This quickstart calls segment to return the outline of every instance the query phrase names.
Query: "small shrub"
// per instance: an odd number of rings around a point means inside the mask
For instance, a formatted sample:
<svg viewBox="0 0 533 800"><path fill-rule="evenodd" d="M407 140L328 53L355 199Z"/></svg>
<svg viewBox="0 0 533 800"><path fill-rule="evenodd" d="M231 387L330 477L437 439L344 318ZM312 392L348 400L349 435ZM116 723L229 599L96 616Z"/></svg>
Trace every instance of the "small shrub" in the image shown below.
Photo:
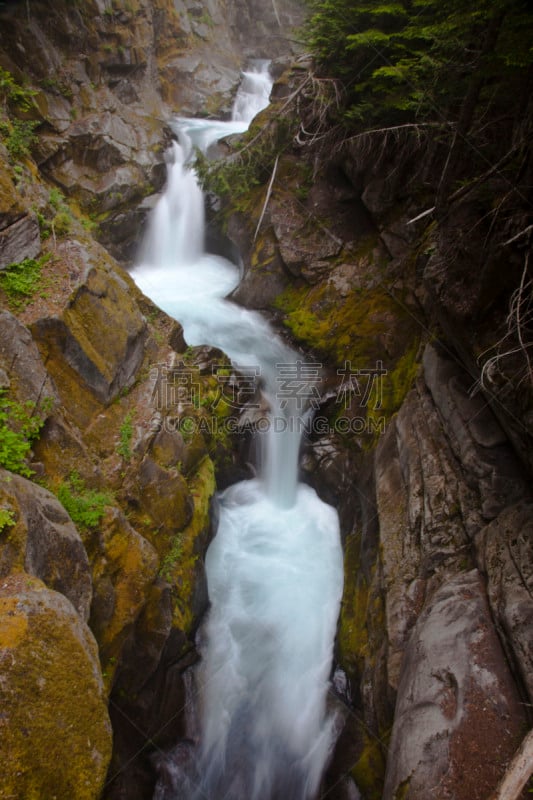
<svg viewBox="0 0 533 800"><path fill-rule="evenodd" d="M52 228L55 234L59 236L67 235L71 231L72 223L72 218L70 212L66 211L59 211L55 216L52 222Z"/></svg>
<svg viewBox="0 0 533 800"><path fill-rule="evenodd" d="M177 534L174 538L173 543L170 550L164 558L163 558L160 569L160 575L165 580L170 580L173 568L180 559L183 552L183 540L181 535Z"/></svg>
<svg viewBox="0 0 533 800"><path fill-rule="evenodd" d="M117 450L118 453L124 460L129 461L132 455L131 444L133 434L132 413L130 412L125 417L119 431L120 441Z"/></svg>
<svg viewBox="0 0 533 800"><path fill-rule="evenodd" d="M49 196L48 201L51 207L57 211L62 210L65 204L65 199L63 195L58 188L52 187L49 192Z"/></svg>
<svg viewBox="0 0 533 800"><path fill-rule="evenodd" d="M67 480L60 484L56 492L57 497L70 516L75 525L84 529L97 527L104 515L106 507L112 504L113 500L111 493L88 489L83 480L77 472L72 472Z"/></svg>
<svg viewBox="0 0 533 800"><path fill-rule="evenodd" d="M0 533L2 533L5 528L13 526L15 523L15 519L13 511L6 509L0 508Z"/></svg>
<svg viewBox="0 0 533 800"><path fill-rule="evenodd" d="M17 83L10 72L0 66L0 96L5 110L8 104L18 108L23 111L27 111L31 108L33 101L33 97L37 94L34 90L24 87Z"/></svg>
<svg viewBox="0 0 533 800"><path fill-rule="evenodd" d="M40 123L30 120L7 119L0 121L0 135L3 140L11 162L15 163L31 155L31 148L36 139L34 131Z"/></svg>

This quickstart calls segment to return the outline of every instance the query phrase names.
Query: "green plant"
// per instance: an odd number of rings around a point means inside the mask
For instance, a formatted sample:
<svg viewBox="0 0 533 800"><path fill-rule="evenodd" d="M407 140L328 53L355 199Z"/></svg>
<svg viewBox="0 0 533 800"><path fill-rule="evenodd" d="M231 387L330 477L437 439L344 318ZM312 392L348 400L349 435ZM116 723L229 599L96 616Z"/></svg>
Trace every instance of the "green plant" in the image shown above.
<svg viewBox="0 0 533 800"><path fill-rule="evenodd" d="M0 96L4 109L9 105L16 107L23 111L27 111L32 107L33 97L37 94L34 90L24 87L17 83L10 72L0 66Z"/></svg>
<svg viewBox="0 0 533 800"><path fill-rule="evenodd" d="M56 187L52 187L49 192L48 201L51 207L57 211L62 210L65 204L65 200L64 196L60 190Z"/></svg>
<svg viewBox="0 0 533 800"><path fill-rule="evenodd" d="M52 187L49 192L48 202L50 209L47 216L41 214L39 220L40 227L46 231L46 238L51 232L54 236L62 236L67 234L71 231L73 218L69 207L62 192L56 187Z"/></svg>
<svg viewBox="0 0 533 800"><path fill-rule="evenodd" d="M0 508L0 533L2 533L5 528L13 526L15 522L14 512L8 509Z"/></svg>
<svg viewBox="0 0 533 800"><path fill-rule="evenodd" d="M56 235L61 236L68 234L71 230L72 224L72 217L69 211L62 210L55 215L52 221L52 230Z"/></svg>
<svg viewBox="0 0 533 800"><path fill-rule="evenodd" d="M112 504L113 500L112 495L108 492L88 489L83 480L76 471L72 471L68 479L60 484L56 492L57 497L70 516L75 525L83 529L96 527L104 516L106 507Z"/></svg>
<svg viewBox="0 0 533 800"><path fill-rule="evenodd" d="M173 542L170 550L163 559L160 568L160 574L163 579L170 580L173 567L181 559L183 552L183 539L180 533L173 537Z"/></svg>
<svg viewBox="0 0 533 800"><path fill-rule="evenodd" d="M119 435L120 441L117 450L118 453L124 460L129 461L132 455L131 444L133 433L132 414L130 411L125 417L120 427Z"/></svg>
<svg viewBox="0 0 533 800"><path fill-rule="evenodd" d="M27 120L7 119L0 122L0 135L3 140L9 155L10 161L13 163L21 159L29 157L31 147L36 139L34 132L39 123L35 121Z"/></svg>
<svg viewBox="0 0 533 800"><path fill-rule="evenodd" d="M29 467L26 460L31 448L32 443L38 435L44 423L45 417L50 407L51 400L47 400L41 407L41 413L36 413L36 405L32 400L21 403L8 398L3 388L0 392L0 466L27 477L31 476L33 472Z"/></svg>
<svg viewBox="0 0 533 800"><path fill-rule="evenodd" d="M40 287L42 283L42 269L44 265L50 258L50 254L46 254L38 259L33 259L27 258L20 262L8 265L4 270L0 271L0 286L8 297L11 306L17 309L24 307L34 295Z"/></svg>

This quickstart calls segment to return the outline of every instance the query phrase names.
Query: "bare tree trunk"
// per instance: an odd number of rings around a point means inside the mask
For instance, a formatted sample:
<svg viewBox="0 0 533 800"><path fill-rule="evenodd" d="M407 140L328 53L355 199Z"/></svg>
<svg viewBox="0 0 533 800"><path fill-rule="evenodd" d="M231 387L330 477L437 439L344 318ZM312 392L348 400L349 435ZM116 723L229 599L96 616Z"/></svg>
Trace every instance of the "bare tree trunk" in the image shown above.
<svg viewBox="0 0 533 800"><path fill-rule="evenodd" d="M531 730L525 738L517 751L495 793L494 792L488 800L518 800L522 790L528 779L533 773L533 730Z"/></svg>

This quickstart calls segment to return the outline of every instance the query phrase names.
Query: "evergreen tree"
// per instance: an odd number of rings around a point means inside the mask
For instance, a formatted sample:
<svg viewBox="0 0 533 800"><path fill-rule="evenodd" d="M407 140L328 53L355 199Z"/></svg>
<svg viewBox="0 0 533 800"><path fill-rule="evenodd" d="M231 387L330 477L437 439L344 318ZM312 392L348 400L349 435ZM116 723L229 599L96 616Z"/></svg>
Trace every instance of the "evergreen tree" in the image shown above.
<svg viewBox="0 0 533 800"><path fill-rule="evenodd" d="M474 75L479 86L476 103L484 87L490 87L490 102L498 102L498 89L520 80L532 63L531 26L533 12L527 0L477 0L475 4L462 0L406 0L388 3L372 0L359 3L348 0L309 0L312 12L308 28L308 41L322 71L343 80L346 92L345 119L365 123L386 122L392 124L413 120L457 120Z"/></svg>

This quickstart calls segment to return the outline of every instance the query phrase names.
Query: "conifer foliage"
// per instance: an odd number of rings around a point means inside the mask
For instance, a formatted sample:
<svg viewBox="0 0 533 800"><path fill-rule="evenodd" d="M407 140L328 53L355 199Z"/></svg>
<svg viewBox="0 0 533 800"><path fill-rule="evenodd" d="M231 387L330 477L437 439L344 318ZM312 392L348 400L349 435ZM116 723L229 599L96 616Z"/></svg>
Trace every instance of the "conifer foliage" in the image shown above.
<svg viewBox="0 0 533 800"><path fill-rule="evenodd" d="M483 86L485 103L496 104L512 83L517 91L533 61L532 36L533 10L527 0L478 0L474 3L463 0L408 0L386 3L376 0L308 0L312 12L307 32L309 44L323 72L342 80L346 93L345 119L355 122L399 123L415 119L445 121L458 115L474 75Z"/></svg>

